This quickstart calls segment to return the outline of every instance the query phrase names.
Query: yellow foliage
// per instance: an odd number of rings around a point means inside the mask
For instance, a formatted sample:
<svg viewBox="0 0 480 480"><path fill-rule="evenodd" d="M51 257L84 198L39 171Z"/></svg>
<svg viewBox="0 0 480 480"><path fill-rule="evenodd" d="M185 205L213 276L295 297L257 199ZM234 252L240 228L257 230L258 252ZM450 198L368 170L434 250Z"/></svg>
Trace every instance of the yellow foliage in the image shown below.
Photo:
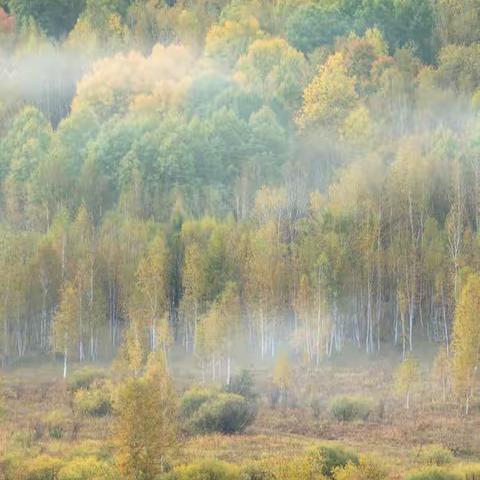
<svg viewBox="0 0 480 480"><path fill-rule="evenodd" d="M26 480L49 479L53 480L53 479L57 478L58 473L63 466L63 462L61 459L45 455L40 455L35 458L28 460L21 466L22 474L22 479Z"/></svg>
<svg viewBox="0 0 480 480"><path fill-rule="evenodd" d="M376 55L379 57L388 55L388 45L385 41L381 33L378 28L374 27L366 30L364 37L372 46Z"/></svg>
<svg viewBox="0 0 480 480"><path fill-rule="evenodd" d="M335 469L334 474L334 480L383 480L387 478L387 472L383 466L372 459L368 457L361 457L358 465L349 462L345 467Z"/></svg>
<svg viewBox="0 0 480 480"><path fill-rule="evenodd" d="M478 320L478 313L480 310L480 275L476 274L471 274L467 279L461 291L460 296L455 313L455 319L453 333L453 346L454 350L453 365L454 386L458 395L466 398L466 410L468 414L468 401L472 394L474 385L476 372L480 363L480 323Z"/></svg>
<svg viewBox="0 0 480 480"><path fill-rule="evenodd" d="M153 480L163 469L167 458L177 444L177 398L172 382L166 371L162 358L152 353L149 358L145 374L139 378L129 378L120 385L114 406L116 414L114 429L115 434L114 439L117 449L117 462L122 473L128 478L142 478L146 480Z"/></svg>
<svg viewBox="0 0 480 480"><path fill-rule="evenodd" d="M372 134L373 130L373 124L368 108L364 105L360 105L359 107L349 113L340 129L340 131L345 140L346 140L354 145L366 145Z"/></svg>
<svg viewBox="0 0 480 480"><path fill-rule="evenodd" d="M247 49L250 43L260 36L259 25L258 21L253 16L240 21L226 21L222 24L212 26L206 36L205 49L206 54L211 57L216 58L232 66L237 60Z"/></svg>
<svg viewBox="0 0 480 480"><path fill-rule="evenodd" d="M61 468L58 474L58 480L115 480L118 476L110 465L100 461L93 456L88 456L86 457L80 457L72 459Z"/></svg>
<svg viewBox="0 0 480 480"><path fill-rule="evenodd" d="M304 94L303 106L297 117L297 122L300 128L304 129L308 129L317 127L329 129L336 128L342 124L345 119L357 103L358 96L355 90L355 79L348 76L343 56L340 52L330 56L325 64L321 66L318 74L306 88Z"/></svg>
<svg viewBox="0 0 480 480"><path fill-rule="evenodd" d="M252 466L263 472L268 472L274 479L285 480L296 480L300 479L305 480L323 480L325 477L319 472L318 467L314 459L310 456L275 456L260 461ZM267 476L266 478L271 478Z"/></svg>
<svg viewBox="0 0 480 480"><path fill-rule="evenodd" d="M273 376L273 381L276 386L281 389L286 390L292 385L293 381L293 372L287 355L282 353L279 357L276 363Z"/></svg>
<svg viewBox="0 0 480 480"><path fill-rule="evenodd" d="M153 108L158 112L182 98L184 92L195 63L190 53L185 47L174 45L168 46L156 45L153 49L151 55L146 57L137 52L131 52L127 54L119 54L96 62L89 73L78 83L77 94L73 101L72 113L88 106L102 118L106 118L115 113L125 113L129 108L147 110L148 101L155 105Z"/></svg>
<svg viewBox="0 0 480 480"><path fill-rule="evenodd" d="M400 394L406 395L406 404L407 410L409 407L410 395L414 387L420 379L420 368L417 360L409 356L401 363L397 370L395 380L395 385L396 391Z"/></svg>

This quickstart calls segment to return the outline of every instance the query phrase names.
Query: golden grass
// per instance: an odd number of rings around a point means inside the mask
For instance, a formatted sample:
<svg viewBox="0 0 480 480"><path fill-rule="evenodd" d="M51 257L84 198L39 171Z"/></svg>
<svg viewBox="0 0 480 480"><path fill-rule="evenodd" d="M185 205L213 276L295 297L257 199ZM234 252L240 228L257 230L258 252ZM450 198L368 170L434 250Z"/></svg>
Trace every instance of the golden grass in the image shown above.
<svg viewBox="0 0 480 480"><path fill-rule="evenodd" d="M189 462L207 458L213 458L237 464L260 459L271 456L284 456L288 457L303 454L309 448L319 443L319 440L297 435L265 435L261 434L257 435L253 434L233 435L228 436L216 434L194 437L187 440L181 449L181 454L180 459L184 462Z"/></svg>

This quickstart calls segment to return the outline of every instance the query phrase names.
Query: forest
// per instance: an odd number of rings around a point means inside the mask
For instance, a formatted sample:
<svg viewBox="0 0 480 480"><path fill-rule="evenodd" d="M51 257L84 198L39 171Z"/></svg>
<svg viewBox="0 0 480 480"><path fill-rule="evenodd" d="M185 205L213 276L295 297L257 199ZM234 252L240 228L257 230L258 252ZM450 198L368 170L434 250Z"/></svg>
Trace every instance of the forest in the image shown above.
<svg viewBox="0 0 480 480"><path fill-rule="evenodd" d="M480 411L480 0L0 0L0 380L0 480L385 480L477 480L480 473ZM209 451L213 459L198 463L200 451ZM247 454L249 443L267 456ZM413 458L404 445L419 449Z"/></svg>

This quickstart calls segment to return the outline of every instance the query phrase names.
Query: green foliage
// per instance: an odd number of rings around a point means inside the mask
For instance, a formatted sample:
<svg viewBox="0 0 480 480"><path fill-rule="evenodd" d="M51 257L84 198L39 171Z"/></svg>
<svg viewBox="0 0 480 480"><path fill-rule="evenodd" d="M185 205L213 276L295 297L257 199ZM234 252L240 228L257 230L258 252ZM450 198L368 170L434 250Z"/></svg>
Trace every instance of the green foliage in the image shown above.
<svg viewBox="0 0 480 480"><path fill-rule="evenodd" d="M428 467L420 470L416 472L412 473L407 476L407 480L461 480L461 476L457 474L439 467Z"/></svg>
<svg viewBox="0 0 480 480"><path fill-rule="evenodd" d="M345 466L334 469L334 476L335 480L382 480L386 479L388 474L384 466L370 458L366 457L361 457L359 463L357 464L350 462Z"/></svg>
<svg viewBox="0 0 480 480"><path fill-rule="evenodd" d="M168 359L171 342L182 343L215 377L220 371L228 377L244 342L263 357L289 343L311 364L338 353L351 340L369 353L400 340L404 352L414 350L417 336L448 344L455 305L460 307L461 269L468 264L473 272L480 269L478 235L480 220L477 107L480 92L478 0L328 0L207 0L203 1L123 0L3 0L0 16L0 94L0 237L2 362L9 363L30 353L53 349L69 362L111 358L125 322L136 322L137 360L158 347ZM455 389L467 409L473 392L478 348L455 345ZM295 373L286 368L274 381L285 399ZM71 390L87 390L90 374L71 380ZM382 306L388 304L400 316L392 323ZM413 381L407 380L400 389L408 402ZM98 393L79 393L82 403ZM442 374L443 393L446 398L447 376ZM347 319L339 331L336 318ZM184 224L194 232L185 236Z"/></svg>
<svg viewBox="0 0 480 480"><path fill-rule="evenodd" d="M480 45L473 44L469 46L459 45L449 45L440 51L438 56L439 60L439 66L435 76L436 81L442 86L453 89L456 91L470 93L474 92L480 87L480 68L479 64L480 54Z"/></svg>
<svg viewBox="0 0 480 480"><path fill-rule="evenodd" d="M28 179L44 156L51 140L51 127L42 113L37 109L33 107L25 107L14 118L12 127L6 136L2 138L1 142L0 165L0 180L8 171L15 180L24 182Z"/></svg>
<svg viewBox="0 0 480 480"><path fill-rule="evenodd" d="M68 387L72 392L76 392L77 390L90 388L93 384L105 379L106 375L105 371L97 369L90 367L86 367L75 371L71 376L68 381Z"/></svg>
<svg viewBox="0 0 480 480"><path fill-rule="evenodd" d="M293 14L287 19L286 26L286 32L289 42L296 48L306 53L311 52L320 46L332 44L336 38L347 32L349 28L348 21L344 14L334 6L326 6L318 2L309 2L293 10Z"/></svg>
<svg viewBox="0 0 480 480"><path fill-rule="evenodd" d="M275 478L274 473L268 470L268 467L260 465L254 464L250 464L252 465L247 465L242 468L241 480L274 480Z"/></svg>
<svg viewBox="0 0 480 480"><path fill-rule="evenodd" d="M332 415L339 421L344 421L367 420L371 414L373 409L373 405L372 400L364 397L346 396L345 396L335 398L330 402L329 409Z"/></svg>
<svg viewBox="0 0 480 480"><path fill-rule="evenodd" d="M437 465L439 466L449 464L454 461L454 457L451 451L441 445L434 444L423 447L418 454L418 462L431 465Z"/></svg>
<svg viewBox="0 0 480 480"><path fill-rule="evenodd" d="M336 469L345 467L350 463L354 465L359 465L359 458L357 454L351 450L346 449L340 446L335 446L323 445L317 448L316 448L308 454L314 463L316 469L324 475L328 477L333 478Z"/></svg>
<svg viewBox="0 0 480 480"><path fill-rule="evenodd" d="M104 462L103 462L92 456L83 457L75 458L69 461L59 470L57 480L113 480L118 478L118 473L116 473L112 466Z"/></svg>
<svg viewBox="0 0 480 480"><path fill-rule="evenodd" d="M176 467L172 472L164 476L164 480L240 480L239 472L240 472L239 468L229 464L215 460L211 460L184 466Z"/></svg>
<svg viewBox="0 0 480 480"><path fill-rule="evenodd" d="M410 43L415 46L420 56L426 61L432 62L434 50L432 40L434 24L434 12L431 1L425 0L408 0L402 1L388 0L380 2L371 0L362 2L362 4L355 14L357 23L366 26L378 26L392 49L404 47Z"/></svg>
<svg viewBox="0 0 480 480"><path fill-rule="evenodd" d="M75 392L73 399L73 405L75 412L83 415L99 417L110 415L112 411L112 406L111 393L107 386L101 384L91 386L91 388L85 390L81 389Z"/></svg>
<svg viewBox="0 0 480 480"><path fill-rule="evenodd" d="M254 400L258 397L255 388L255 382L252 371L243 369L238 375L234 375L231 379L229 384L226 385L224 389L227 393L231 393L235 394L240 395L249 400Z"/></svg>
<svg viewBox="0 0 480 480"><path fill-rule="evenodd" d="M27 22L29 18L33 18L47 35L58 38L66 35L73 27L78 17L85 7L86 0L37 0L33 2L26 0L7 0L8 7L21 23Z"/></svg>
<svg viewBox="0 0 480 480"><path fill-rule="evenodd" d="M214 25L209 31L205 40L205 49L206 55L214 58L227 65L234 65L240 56L245 52L252 41L261 36L259 29L258 21L255 18L251 17L237 21L226 20L222 25Z"/></svg>
<svg viewBox="0 0 480 480"><path fill-rule="evenodd" d="M182 399L181 406L182 416L188 429L195 433L206 433L211 432L232 433L241 432L254 420L256 412L256 407L239 394L227 393L221 393L214 391L210 391L203 389L194 389L185 393Z"/></svg>
<svg viewBox="0 0 480 480"><path fill-rule="evenodd" d="M65 463L61 459L45 455L40 455L33 459L26 461L21 467L24 480L57 480L59 472Z"/></svg>
<svg viewBox="0 0 480 480"><path fill-rule="evenodd" d="M59 439L63 437L66 432L68 426L69 420L68 416L66 412L62 410L53 410L46 415L43 419L48 430L49 436L54 439Z"/></svg>
<svg viewBox="0 0 480 480"><path fill-rule="evenodd" d="M190 425L193 431L197 433L217 432L226 433L236 433L241 432L255 419L255 411L249 403L242 396L233 394L220 394L204 404L195 412L190 421Z"/></svg>
<svg viewBox="0 0 480 480"><path fill-rule="evenodd" d="M182 418L187 419L191 417L203 404L217 395L216 391L200 387L194 387L186 392L182 397L181 401L180 410L180 414Z"/></svg>

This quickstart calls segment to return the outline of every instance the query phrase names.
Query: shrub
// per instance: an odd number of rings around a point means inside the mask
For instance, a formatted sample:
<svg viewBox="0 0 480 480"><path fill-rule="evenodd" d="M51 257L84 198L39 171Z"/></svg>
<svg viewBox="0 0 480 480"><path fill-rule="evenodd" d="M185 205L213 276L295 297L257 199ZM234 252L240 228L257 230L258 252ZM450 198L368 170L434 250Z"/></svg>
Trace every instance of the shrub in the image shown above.
<svg viewBox="0 0 480 480"><path fill-rule="evenodd" d="M407 478L407 480L462 480L461 475L448 471L437 466L430 466L417 471L410 474Z"/></svg>
<svg viewBox="0 0 480 480"><path fill-rule="evenodd" d="M21 468L22 470L22 480L57 480L58 473L63 465L62 460L46 455L40 455L33 459L26 461Z"/></svg>
<svg viewBox="0 0 480 480"><path fill-rule="evenodd" d="M313 479L317 479L324 478L318 474L318 465L313 457L303 455L301 456L274 456L260 460L255 470L253 470L253 474L258 476L244 477L240 478L250 480L273 480L277 479L286 480Z"/></svg>
<svg viewBox="0 0 480 480"><path fill-rule="evenodd" d="M64 411L60 410L53 410L46 415L44 420L50 437L56 439L60 439L64 434L67 428L68 419L68 415Z"/></svg>
<svg viewBox="0 0 480 480"><path fill-rule="evenodd" d="M91 388L87 390L78 390L75 394L73 403L75 411L83 415L98 417L109 415L112 411L112 405L110 392L108 390L105 386L100 386L102 387Z"/></svg>
<svg viewBox="0 0 480 480"><path fill-rule="evenodd" d="M320 400L317 396L313 396L310 400L310 406L314 418L317 419L320 417L322 410L322 404Z"/></svg>
<svg viewBox="0 0 480 480"><path fill-rule="evenodd" d="M267 468L260 465L256 465L252 464L253 465L248 465L243 467L240 477L241 480L275 480L275 475Z"/></svg>
<svg viewBox="0 0 480 480"><path fill-rule="evenodd" d="M34 443L34 431L18 431L12 434L10 441L12 446L17 447L21 449L27 449L31 448Z"/></svg>
<svg viewBox="0 0 480 480"><path fill-rule="evenodd" d="M453 462L454 458L452 452L448 449L440 445L433 444L435 445L430 445L423 448L418 455L418 459L420 463L431 465L437 465L437 466L449 464Z"/></svg>
<svg viewBox="0 0 480 480"><path fill-rule="evenodd" d="M207 401L213 398L217 395L217 391L209 390L205 388L194 387L188 391L184 394L181 401L180 412L182 418L187 419L191 417L200 407L203 404Z"/></svg>
<svg viewBox="0 0 480 480"><path fill-rule="evenodd" d="M363 456L360 460L358 465L350 462L344 467L337 467L334 471L334 476L335 480L383 480L387 478L387 472L383 466L369 458Z"/></svg>
<svg viewBox="0 0 480 480"><path fill-rule="evenodd" d="M343 397L338 397L332 400L330 404L330 411L338 421L343 421L366 420L371 413L373 407L370 399L359 397L353 397L345 396Z"/></svg>
<svg viewBox="0 0 480 480"><path fill-rule="evenodd" d="M248 400L256 401L257 395L255 389L255 384L253 376L249 370L242 370L240 374L236 375L231 378L230 384L225 386L225 392L230 393L237 394L242 396Z"/></svg>
<svg viewBox="0 0 480 480"><path fill-rule="evenodd" d="M73 458L88 457L93 456L100 460L105 461L111 459L111 445L107 442L106 444L103 440L99 439L95 440L91 439L89 440L84 440L79 442L75 442L69 450L68 460L72 460Z"/></svg>
<svg viewBox="0 0 480 480"><path fill-rule="evenodd" d="M243 431L254 419L255 413L251 406L244 397L235 394L221 393L203 403L192 416L189 423L191 430L196 433L207 433L211 432L232 433Z"/></svg>
<svg viewBox="0 0 480 480"><path fill-rule="evenodd" d="M105 379L107 374L102 370L86 367L74 372L68 384L69 389L74 392L81 389L86 389L90 388L93 384Z"/></svg>
<svg viewBox="0 0 480 480"><path fill-rule="evenodd" d="M209 460L185 466L176 467L173 471L163 477L166 480L240 480L240 473L238 467L222 462L215 460Z"/></svg>
<svg viewBox="0 0 480 480"><path fill-rule="evenodd" d="M323 445L311 451L310 455L316 466L316 470L318 470L324 475L328 477L333 477L335 469L344 467L348 464L359 465L359 458L357 454L351 450L345 449L339 446L331 446Z"/></svg>
<svg viewBox="0 0 480 480"><path fill-rule="evenodd" d="M87 457L81 457L73 459L63 466L58 473L58 480L113 480L119 477L115 475L112 467L106 463L99 460L92 456Z"/></svg>

